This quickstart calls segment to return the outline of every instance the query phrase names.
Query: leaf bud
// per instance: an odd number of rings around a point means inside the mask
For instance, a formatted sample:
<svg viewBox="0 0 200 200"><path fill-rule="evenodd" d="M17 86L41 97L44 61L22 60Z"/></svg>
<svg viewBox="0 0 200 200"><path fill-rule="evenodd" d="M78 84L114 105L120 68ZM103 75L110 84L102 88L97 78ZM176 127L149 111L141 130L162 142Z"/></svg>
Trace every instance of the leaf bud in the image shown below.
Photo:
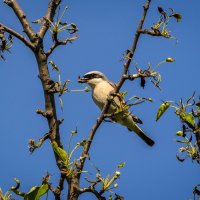
<svg viewBox="0 0 200 200"><path fill-rule="evenodd" d="M116 177L119 177L120 176L120 172L118 171L115 172Z"/></svg>
<svg viewBox="0 0 200 200"><path fill-rule="evenodd" d="M177 131L176 134L178 136L185 137L187 135L182 131Z"/></svg>
<svg viewBox="0 0 200 200"><path fill-rule="evenodd" d="M168 58L167 57L165 61L168 62L175 62L175 60L173 58L169 57Z"/></svg>

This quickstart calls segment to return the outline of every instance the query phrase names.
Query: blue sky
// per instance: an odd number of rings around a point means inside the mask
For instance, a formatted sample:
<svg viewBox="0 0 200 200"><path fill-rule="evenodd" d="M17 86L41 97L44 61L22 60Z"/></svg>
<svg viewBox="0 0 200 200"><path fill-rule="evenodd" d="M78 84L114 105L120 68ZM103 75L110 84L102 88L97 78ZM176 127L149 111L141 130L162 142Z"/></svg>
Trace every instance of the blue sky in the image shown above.
<svg viewBox="0 0 200 200"><path fill-rule="evenodd" d="M179 146L175 141L177 139L175 135L176 131L180 130L181 124L171 110L157 122L155 122L156 111L162 100L174 100L178 101L180 97L187 99L195 90L198 96L200 91L199 76L200 28L199 22L200 16L199 10L200 2L196 0L190 2L186 0L178 1L152 1L145 25L148 29L158 18L157 5L165 9L172 8L182 14L182 21L177 24L174 19L168 26L172 34L178 41L152 37L144 35L140 38L134 59L141 67L145 68L149 62L153 66L168 57L173 57L177 62L162 65L159 70L162 76L161 92L148 81L146 86L143 90L139 84L139 79L132 82L126 82L121 91L128 91L127 98L135 95L145 97L150 97L155 101L151 103L144 103L133 108L135 114L143 120L143 129L155 140L156 144L153 148L147 147L138 137L119 125L115 124L105 123L98 129L90 151L91 160L86 163L85 170L89 170L93 173L82 175L92 179L95 175L93 164L101 169L103 176L111 173L120 162L125 161L126 165L121 171L121 178L117 181L120 187L115 190L127 199L153 200L166 200L170 199L187 200L192 198L192 188L199 183L199 166L189 160L181 164L175 156ZM0 131L1 135L0 146L0 187L5 191L14 184L13 178L17 177L21 182L21 190L28 191L32 186L41 184L42 176L48 171L52 176L52 182L55 187L58 180L58 173L51 148L48 141L31 155L28 150L28 141L31 137L37 140L48 131L46 120L34 113L37 108L44 109L43 94L40 81L37 77L38 73L36 62L31 52L15 38L11 54L7 54L5 62L0 61L0 69L1 101L0 105L1 115ZM62 80L70 79L69 89L81 89L86 86L77 83L77 77L90 70L99 70L106 74L109 79L117 82L121 76L123 64L121 60L123 52L131 46L136 28L142 13L142 6L145 1L114 1L71 0L63 2L63 6L68 5L69 8L65 16L66 22L75 22L80 30L78 33L79 37L73 44L58 48L50 58L60 67ZM83 138L87 137L100 112L92 100L90 93L67 93L63 96L64 108L63 115L59 108L59 103L57 98L58 117L64 116L65 120L61 128L62 141L66 148L71 131L78 127L78 133L73 140L73 146ZM33 21L43 16L47 8L48 0L41 1L37 0L30 1L20 0L20 4L27 14L29 21ZM0 3L0 21L21 32L21 27L15 18L12 12L5 4ZM95 199L92 195L86 194L80 197L81 200ZM130 71L135 73L135 67L131 65ZM47 48L51 43L47 38L46 42ZM52 71L52 77L56 80L56 74ZM39 27L33 24L35 31ZM81 186L86 185L83 179ZM79 156L78 150L75 156Z"/></svg>

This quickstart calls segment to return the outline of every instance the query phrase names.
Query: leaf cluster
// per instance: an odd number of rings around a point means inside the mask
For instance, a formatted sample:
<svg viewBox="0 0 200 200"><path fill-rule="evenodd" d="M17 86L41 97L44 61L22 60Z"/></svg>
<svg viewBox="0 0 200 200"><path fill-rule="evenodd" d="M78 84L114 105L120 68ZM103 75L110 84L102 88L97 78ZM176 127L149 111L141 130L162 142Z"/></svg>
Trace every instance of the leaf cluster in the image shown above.
<svg viewBox="0 0 200 200"><path fill-rule="evenodd" d="M6 50L7 52L11 53L10 50L11 46L12 48L13 39L12 35L9 34L7 38L5 36L3 26L2 28L0 24L0 55L1 59L5 61L5 57L3 55Z"/></svg>
<svg viewBox="0 0 200 200"><path fill-rule="evenodd" d="M160 62L156 65L153 68L149 62L147 68L143 70L141 67L139 67L138 63L135 62L135 67L137 71L137 78L140 78L140 85L143 89L145 87L146 83L146 79L149 78L151 83L153 83L154 86L161 90L160 85L159 85L161 81L161 75L157 70L159 67L165 63L168 63L175 62L175 60L173 58L169 57L164 60ZM130 75L129 74L128 79L133 80L136 78L134 75Z"/></svg>
<svg viewBox="0 0 200 200"><path fill-rule="evenodd" d="M173 37L171 35L169 30L168 29L168 24L171 18L177 19L175 20L178 22L180 22L182 18L182 16L178 13L174 12L174 9L170 8L171 13L168 14L167 11L165 11L162 7L158 7L158 11L160 14L160 18L159 18L157 23L156 23L151 27L154 32L159 35L163 35L161 36L172 39Z"/></svg>
<svg viewBox="0 0 200 200"><path fill-rule="evenodd" d="M50 27L50 31L51 35L53 41L57 41L58 39L58 34L64 31L67 31L67 33L72 34L76 33L78 30L77 25L75 23L71 23L63 22L62 19L68 7L65 7L63 12L62 13L60 17L59 16L60 6L59 8L57 18L58 19L54 22L50 21L48 18L44 17L36 20L31 23L37 24L40 23L44 23L48 25Z"/></svg>
<svg viewBox="0 0 200 200"><path fill-rule="evenodd" d="M27 193L23 192L22 193L19 189L20 185L20 181L19 180L15 178L16 179L14 179L17 185L15 186L13 186L9 189L19 196L23 197L24 199L25 200L39 200L43 195L48 193L50 185L44 180L46 180L45 178L41 185L32 187Z"/></svg>
<svg viewBox="0 0 200 200"><path fill-rule="evenodd" d="M101 195L105 193L105 192L109 192L110 193L109 198L111 200L114 198L115 200L119 199L118 200L122 199L121 200L125 199L123 197L113 192L114 189L118 187L118 185L116 182L120 177L121 174L119 170L125 166L125 162L121 162L117 167L111 174L109 174L104 178L102 174L100 169L96 167L94 168L96 169L98 173L96 175L96 180L90 180L86 178L84 179L90 183L93 183L88 188L84 188L84 190L88 190L88 189L92 191L93 193L97 193L102 197ZM100 185L100 191L97 191L96 188L97 185ZM104 198L105 197L101 198L104 199Z"/></svg>
<svg viewBox="0 0 200 200"><path fill-rule="evenodd" d="M76 166L80 160L83 158L76 159L73 161L72 162L72 157L74 153L77 149L79 147L84 147L86 145L86 141L84 138L81 142L77 143L75 147L70 151L70 146L71 138L69 141L68 148L68 152L62 148L60 148L56 142L52 142L52 146L54 150L55 154L56 152L57 156L59 156L62 161L63 169L62 173L66 176L66 178L72 177L78 173L83 173L78 171ZM76 133L77 132L73 131L71 132L71 136L75 135Z"/></svg>
<svg viewBox="0 0 200 200"><path fill-rule="evenodd" d="M197 103L194 97L196 93L192 93L194 94L186 100L185 104L181 98L178 103L171 101L166 101L162 103L157 112L156 119L157 122L164 113L165 113L168 108L173 108L174 110L175 115L179 118L182 123L182 130L176 132L176 136L177 136L183 139L176 141L179 143L184 144L184 146L180 148L179 147L179 152L177 154L177 158L179 161L183 161L188 158L190 158L198 163L200 163L200 106L199 99ZM182 159L179 155L180 153L185 155Z"/></svg>

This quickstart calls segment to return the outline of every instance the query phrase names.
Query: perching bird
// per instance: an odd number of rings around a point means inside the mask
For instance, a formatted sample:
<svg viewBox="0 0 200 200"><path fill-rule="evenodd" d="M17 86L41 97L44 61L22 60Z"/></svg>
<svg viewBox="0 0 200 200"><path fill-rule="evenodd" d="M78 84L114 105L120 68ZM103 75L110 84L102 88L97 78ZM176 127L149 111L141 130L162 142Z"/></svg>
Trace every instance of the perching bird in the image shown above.
<svg viewBox="0 0 200 200"><path fill-rule="evenodd" d="M92 91L92 97L97 106L102 110L110 94L113 94L113 100L112 100L109 108L107 113L111 115L111 119L115 122L119 123L124 126L126 126L129 130L134 132L146 143L150 146L154 146L154 141L146 135L142 129L137 125L137 123L142 124L142 121L128 110L125 102L121 97L120 95L115 95L114 92L116 85L109 80L107 78L104 74L98 71L91 71L87 73L82 77L79 77L78 82L81 83L86 83L91 87ZM116 112L120 110L122 112Z"/></svg>

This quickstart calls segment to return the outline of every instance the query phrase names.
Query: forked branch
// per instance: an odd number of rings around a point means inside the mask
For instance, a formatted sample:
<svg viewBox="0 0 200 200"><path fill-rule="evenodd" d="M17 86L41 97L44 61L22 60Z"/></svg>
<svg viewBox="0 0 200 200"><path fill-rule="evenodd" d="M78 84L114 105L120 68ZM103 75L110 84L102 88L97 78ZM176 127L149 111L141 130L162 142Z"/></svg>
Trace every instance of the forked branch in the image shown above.
<svg viewBox="0 0 200 200"><path fill-rule="evenodd" d="M15 37L21 41L27 46L31 49L34 50L34 45L22 35L16 31L9 27L5 26L5 25L0 23L0 27L2 27L5 33L6 32L10 34Z"/></svg>
<svg viewBox="0 0 200 200"><path fill-rule="evenodd" d="M45 18L47 19L45 23L41 25L40 29L38 33L39 37L42 38L43 38L47 31L49 27L49 25L48 21L54 22L53 21L55 14L56 10L60 4L61 2L61 0L50 0L49 7L48 5L48 10L47 10Z"/></svg>
<svg viewBox="0 0 200 200"><path fill-rule="evenodd" d="M74 40L78 38L78 37L76 34L75 36L68 38L64 40L58 40L60 39L55 40L55 42L50 48L47 52L46 54L48 58L49 54L50 56L51 54L56 48L57 47L62 45L66 45L68 42L72 42Z"/></svg>

